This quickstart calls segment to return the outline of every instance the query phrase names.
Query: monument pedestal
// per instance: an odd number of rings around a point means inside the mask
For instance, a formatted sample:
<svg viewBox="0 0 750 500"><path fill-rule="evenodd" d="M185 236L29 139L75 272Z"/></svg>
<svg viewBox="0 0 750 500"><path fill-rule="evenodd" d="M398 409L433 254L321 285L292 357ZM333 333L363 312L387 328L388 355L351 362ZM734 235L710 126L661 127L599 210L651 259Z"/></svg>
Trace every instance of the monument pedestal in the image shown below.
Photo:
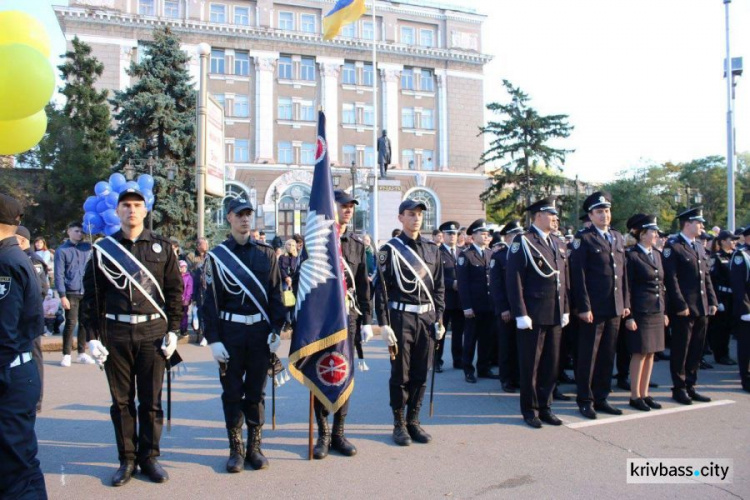
<svg viewBox="0 0 750 500"><path fill-rule="evenodd" d="M401 224L398 219L398 207L402 200L402 192L401 181L396 179L380 178L378 184L378 211L377 215L378 223L378 234L375 238L378 246L391 238L392 229L401 228Z"/></svg>

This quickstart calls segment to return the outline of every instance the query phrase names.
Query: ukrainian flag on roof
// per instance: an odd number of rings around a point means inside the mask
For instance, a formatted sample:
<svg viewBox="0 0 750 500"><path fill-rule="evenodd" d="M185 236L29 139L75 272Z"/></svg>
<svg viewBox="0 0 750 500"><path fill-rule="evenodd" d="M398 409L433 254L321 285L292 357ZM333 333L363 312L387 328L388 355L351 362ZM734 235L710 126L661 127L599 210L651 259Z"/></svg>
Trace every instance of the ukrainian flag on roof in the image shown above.
<svg viewBox="0 0 750 500"><path fill-rule="evenodd" d="M330 40L337 36L344 25L350 24L356 21L363 16L366 10L365 0L338 0L331 11L323 18L323 36L324 40Z"/></svg>

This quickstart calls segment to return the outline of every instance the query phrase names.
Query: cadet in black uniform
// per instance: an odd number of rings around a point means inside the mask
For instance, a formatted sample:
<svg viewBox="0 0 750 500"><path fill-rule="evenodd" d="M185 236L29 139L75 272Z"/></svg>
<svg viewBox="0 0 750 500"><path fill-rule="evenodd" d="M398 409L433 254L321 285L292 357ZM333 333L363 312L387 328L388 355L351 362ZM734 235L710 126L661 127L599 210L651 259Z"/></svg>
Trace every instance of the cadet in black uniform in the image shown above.
<svg viewBox="0 0 750 500"><path fill-rule="evenodd" d="M730 334L733 328L734 319L732 311L733 300L730 279L730 264L736 241L740 238L727 230L721 230L714 243L716 250L710 257L710 273L713 286L718 302L718 309L716 314L710 319L707 331L707 338L717 364L732 366L738 364L729 355Z"/></svg>
<svg viewBox="0 0 750 500"><path fill-rule="evenodd" d="M456 264L458 257L462 250L457 247L457 240L460 224L455 221L448 221L440 225L440 230L443 235L443 242L439 247L442 261L445 290L445 310L443 316L443 324L446 329L451 328L451 351L453 367L459 370L462 366L463 338L465 327L465 320L458 293L458 283L456 275ZM438 364L435 368L438 373L442 371L445 337L438 342Z"/></svg>
<svg viewBox="0 0 750 500"><path fill-rule="evenodd" d="M624 237L609 226L611 220L610 201L602 192L595 192L584 200L583 208L589 215L592 226L578 234L574 240L570 259L571 287L579 319L576 381L578 387L577 402L582 415L591 419L596 419L596 411L617 415L623 414L621 410L610 405L607 400L611 390L611 380L618 334L621 318L630 314L625 259Z"/></svg>
<svg viewBox="0 0 750 500"><path fill-rule="evenodd" d="M730 266L730 279L732 291L733 303L732 310L736 323L737 350L740 380L742 388L745 392L750 392L750 255L746 247L740 245L733 254Z"/></svg>
<svg viewBox="0 0 750 500"><path fill-rule="evenodd" d="M689 405L694 401L707 402L711 399L696 392L695 386L705 341L708 318L716 313L718 302L712 285L707 254L703 245L697 238L703 230L705 221L700 208L693 208L685 211L678 215L681 230L678 235L668 240L663 251L663 261L668 298L667 309L670 319L672 334L670 368L673 384L673 399L679 403Z"/></svg>
<svg viewBox="0 0 750 500"><path fill-rule="evenodd" d="M159 443L163 426L162 389L166 363L175 351L181 318L183 284L177 261L169 240L143 228L147 210L143 194L138 189L126 189L119 194L116 210L122 229L94 244L94 253L88 263L84 277L84 297L82 303L82 323L90 335L89 348L94 359L105 368L113 403L110 410L115 432L120 467L111 480L114 487L128 483L137 466L154 482L161 483L168 480L168 475L157 461L160 452ZM136 418L135 396L137 391L139 405Z"/></svg>
<svg viewBox="0 0 750 500"><path fill-rule="evenodd" d="M503 390L509 393L515 393L519 385L518 353L515 322L512 317L510 304L508 300L506 281L506 273L509 245L515 236L524 232L519 221L510 221L498 232L505 240L492 255L490 266L490 291L498 332L499 376Z"/></svg>
<svg viewBox="0 0 750 500"><path fill-rule="evenodd" d="M382 278L377 280L375 291L377 317L383 339L389 346L397 346L397 353L391 362L390 391L390 403L394 416L393 441L402 446L408 446L414 441L426 444L433 438L420 427L419 415L425 391L427 376L433 356L435 341L439 341L444 335L442 320L445 305L442 261L437 245L420 237L420 231L426 207L423 203L408 199L400 204L398 217L403 226L403 232L380 248L378 259ZM403 407L408 407L405 421Z"/></svg>
<svg viewBox="0 0 750 500"><path fill-rule="evenodd" d="M344 191L337 189L334 193L337 208L341 247L346 285L346 303L348 307L348 324L349 346L353 346L358 318L362 318L361 336L363 345L372 338L372 317L370 297L370 287L366 263L366 248L360 237L347 229L354 214L355 206L359 202ZM314 458L322 459L328 456L329 447L346 456L354 456L358 450L346 439L344 432L345 420L348 412L350 397L334 415L333 430L328 429L328 410L315 398L314 407L319 437L313 451ZM349 352L349 359L353 359L353 352Z"/></svg>
<svg viewBox="0 0 750 500"><path fill-rule="evenodd" d="M38 448L35 430L36 414L35 409L40 398L41 384L36 364L32 362L32 352L34 339L43 333L44 321L40 288L35 271L28 258L19 247L15 234L23 213L21 206L14 198L0 193L0 498L47 498L45 483L37 455Z"/></svg>
<svg viewBox="0 0 750 500"><path fill-rule="evenodd" d="M462 365L467 383L476 383L477 379L474 372L474 355L477 351L477 375L481 378L499 378L491 371L492 357L492 344L496 342L495 335L494 318L489 289L489 277L491 252L487 247L489 240L489 230L484 219L477 219L467 229L467 235L471 237L471 245L458 257L456 274L458 279L459 297L466 320L466 329L464 335Z"/></svg>
<svg viewBox="0 0 750 500"><path fill-rule="evenodd" d="M207 290L202 312L205 320L205 335L215 360L219 362L223 409L230 447L230 456L226 465L227 472L242 472L246 460L256 470L267 468L269 464L261 449L262 439L262 427L265 421L264 391L270 365L271 354L276 352L280 344L280 330L285 321L286 310L281 299L281 276L276 255L271 246L250 238L253 206L244 198L235 198L229 203L227 219L231 227L231 237L210 251L204 269ZM248 439L246 455L242 436L243 416L248 428Z"/></svg>
<svg viewBox="0 0 750 500"><path fill-rule="evenodd" d="M534 428L542 428L542 422L559 427L563 422L551 412L552 397L558 372L561 330L569 321L567 260L564 247L549 234L557 229L558 221L554 198L545 198L526 208L532 215L532 225L526 233L517 235L511 245L507 263L506 284L511 311L516 323L520 373L520 400L521 412L526 424Z"/></svg>

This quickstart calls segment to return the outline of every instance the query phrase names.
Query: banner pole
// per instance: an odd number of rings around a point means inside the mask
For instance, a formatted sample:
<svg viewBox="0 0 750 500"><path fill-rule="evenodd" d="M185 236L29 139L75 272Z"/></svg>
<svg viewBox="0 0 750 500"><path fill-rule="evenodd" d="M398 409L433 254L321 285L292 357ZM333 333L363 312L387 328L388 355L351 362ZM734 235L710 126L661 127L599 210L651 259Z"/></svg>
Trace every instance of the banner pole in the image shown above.
<svg viewBox="0 0 750 500"><path fill-rule="evenodd" d="M313 424L314 402L314 397L312 391L310 391L309 402L309 417L308 440L308 460L313 460Z"/></svg>

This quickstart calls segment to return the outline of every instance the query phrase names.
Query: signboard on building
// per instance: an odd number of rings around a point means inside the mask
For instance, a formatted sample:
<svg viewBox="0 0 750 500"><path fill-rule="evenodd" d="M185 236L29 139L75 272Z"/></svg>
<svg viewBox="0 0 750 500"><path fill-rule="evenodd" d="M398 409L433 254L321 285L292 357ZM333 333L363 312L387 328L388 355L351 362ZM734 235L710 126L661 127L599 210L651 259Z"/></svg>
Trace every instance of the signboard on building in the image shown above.
<svg viewBox="0 0 750 500"><path fill-rule="evenodd" d="M207 108L206 133L206 155L205 159L206 171L206 194L223 198L225 197L225 153L224 130L224 110L222 105L213 97L209 95Z"/></svg>

